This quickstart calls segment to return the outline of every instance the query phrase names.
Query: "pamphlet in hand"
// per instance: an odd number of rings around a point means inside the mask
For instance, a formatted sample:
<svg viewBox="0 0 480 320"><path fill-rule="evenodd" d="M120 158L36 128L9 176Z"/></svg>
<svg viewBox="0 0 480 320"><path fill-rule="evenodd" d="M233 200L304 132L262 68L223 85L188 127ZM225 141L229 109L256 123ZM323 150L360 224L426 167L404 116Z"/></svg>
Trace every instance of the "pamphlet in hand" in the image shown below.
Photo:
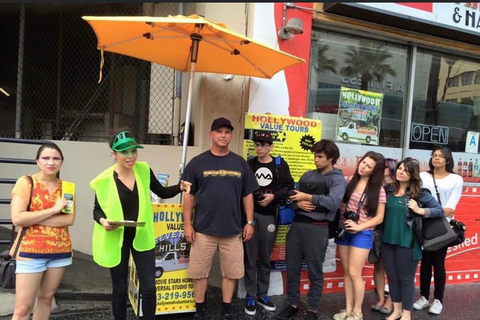
<svg viewBox="0 0 480 320"><path fill-rule="evenodd" d="M71 182L66 181L62 181L62 193L61 197L66 199L68 202L67 206L64 207L61 212L64 213L69 214L73 214L74 212L74 206L75 188L75 184Z"/></svg>
<svg viewBox="0 0 480 320"><path fill-rule="evenodd" d="M111 220L107 220L107 222L111 225L115 225L127 227L143 227L145 224L145 222L141 222L129 220L121 220L115 221Z"/></svg>

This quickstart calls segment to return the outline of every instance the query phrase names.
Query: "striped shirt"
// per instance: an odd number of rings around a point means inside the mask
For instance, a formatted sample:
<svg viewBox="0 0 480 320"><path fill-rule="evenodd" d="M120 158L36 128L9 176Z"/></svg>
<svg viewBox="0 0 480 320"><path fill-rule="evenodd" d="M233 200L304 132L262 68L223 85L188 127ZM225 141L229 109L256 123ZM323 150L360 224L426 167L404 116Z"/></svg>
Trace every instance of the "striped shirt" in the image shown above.
<svg viewBox="0 0 480 320"><path fill-rule="evenodd" d="M358 210L358 204L363 193L352 192L352 193L347 206L343 201L340 207L340 211L339 226L343 227L345 220L343 213L344 213L346 209L355 212ZM360 210L359 222L358 220L357 224L362 224L366 222L373 217L367 216L367 212L365 208L368 203L367 198ZM379 194L379 203L386 203L386 195L385 190L381 186ZM365 230L373 230L373 227Z"/></svg>

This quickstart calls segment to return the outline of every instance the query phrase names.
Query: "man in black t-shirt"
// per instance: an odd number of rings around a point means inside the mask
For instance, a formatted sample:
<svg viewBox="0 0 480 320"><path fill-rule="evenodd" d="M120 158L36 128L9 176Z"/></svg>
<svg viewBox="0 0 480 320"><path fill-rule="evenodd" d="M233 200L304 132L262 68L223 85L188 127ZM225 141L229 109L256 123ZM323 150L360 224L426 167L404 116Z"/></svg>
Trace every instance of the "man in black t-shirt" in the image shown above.
<svg viewBox="0 0 480 320"><path fill-rule="evenodd" d="M255 148L257 156L248 161L261 188L254 193L255 215L255 232L251 240L244 243L245 251L245 275L244 280L247 293L245 311L247 315L256 315L256 305L258 304L268 311L275 311L276 307L270 300L267 294L269 286L271 265L270 264L270 256L272 252L277 232L277 225L276 220L277 208L279 200L288 198L288 191L294 189L294 182L287 162L282 158L273 158L270 154L274 147L272 136L269 132L261 131L257 131L254 138ZM259 257L259 265L258 272L256 266L257 256Z"/></svg>
<svg viewBox="0 0 480 320"><path fill-rule="evenodd" d="M186 167L182 179L192 183L190 193L185 193L184 204L184 234L186 239L191 245L188 273L193 280L196 305L196 312L194 319L207 319L205 312L205 296L208 283L208 277L215 252L219 249L222 274L222 291L223 295L222 314L222 319L232 319L230 313L230 307L237 279L244 277L243 250L243 241L249 241L254 233L254 213L253 192L259 188L251 169L243 158L229 150L228 146L232 138L233 127L228 119L219 118L214 120L211 126L210 137L212 144L211 149L193 158ZM248 223L243 226L242 203Z"/></svg>

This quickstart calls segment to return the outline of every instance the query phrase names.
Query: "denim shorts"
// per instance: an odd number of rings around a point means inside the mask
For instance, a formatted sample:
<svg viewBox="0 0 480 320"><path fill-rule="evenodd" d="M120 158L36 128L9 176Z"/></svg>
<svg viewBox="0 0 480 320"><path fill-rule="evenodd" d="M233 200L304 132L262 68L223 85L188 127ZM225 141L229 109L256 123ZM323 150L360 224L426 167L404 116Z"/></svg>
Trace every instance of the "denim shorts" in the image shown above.
<svg viewBox="0 0 480 320"><path fill-rule="evenodd" d="M69 258L51 259L44 258L40 259L16 260L16 269L15 273L39 273L43 272L49 268L56 268L65 267L72 264L72 257L67 257Z"/></svg>
<svg viewBox="0 0 480 320"><path fill-rule="evenodd" d="M335 243L338 245L349 246L366 249L373 249L374 231L372 230L365 230L359 232L355 234L346 232L344 234L344 240L335 239Z"/></svg>

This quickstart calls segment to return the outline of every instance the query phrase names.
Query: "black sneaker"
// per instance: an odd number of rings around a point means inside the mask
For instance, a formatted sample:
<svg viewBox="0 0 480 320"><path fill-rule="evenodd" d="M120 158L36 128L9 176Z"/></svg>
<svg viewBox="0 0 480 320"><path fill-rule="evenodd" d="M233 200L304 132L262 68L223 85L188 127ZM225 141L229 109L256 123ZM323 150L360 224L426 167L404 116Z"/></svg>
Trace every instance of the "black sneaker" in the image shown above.
<svg viewBox="0 0 480 320"><path fill-rule="evenodd" d="M192 318L195 320L204 320L206 319L204 314L199 313L195 313L194 317Z"/></svg>
<svg viewBox="0 0 480 320"><path fill-rule="evenodd" d="M270 311L275 311L276 309L275 305L271 302L269 297L268 296L264 296L262 297L257 299L257 303L265 309L265 310Z"/></svg>
<svg viewBox="0 0 480 320"><path fill-rule="evenodd" d="M247 297L246 300L245 313L248 315L252 316L256 314L256 303L255 299L251 298L252 297Z"/></svg>
<svg viewBox="0 0 480 320"><path fill-rule="evenodd" d="M306 318L305 316L304 320L318 320L317 315L316 313L311 311L307 311Z"/></svg>
<svg viewBox="0 0 480 320"><path fill-rule="evenodd" d="M276 315L276 319L279 320L286 320L297 313L298 313L298 308L295 308L289 304L288 305L288 306Z"/></svg>

